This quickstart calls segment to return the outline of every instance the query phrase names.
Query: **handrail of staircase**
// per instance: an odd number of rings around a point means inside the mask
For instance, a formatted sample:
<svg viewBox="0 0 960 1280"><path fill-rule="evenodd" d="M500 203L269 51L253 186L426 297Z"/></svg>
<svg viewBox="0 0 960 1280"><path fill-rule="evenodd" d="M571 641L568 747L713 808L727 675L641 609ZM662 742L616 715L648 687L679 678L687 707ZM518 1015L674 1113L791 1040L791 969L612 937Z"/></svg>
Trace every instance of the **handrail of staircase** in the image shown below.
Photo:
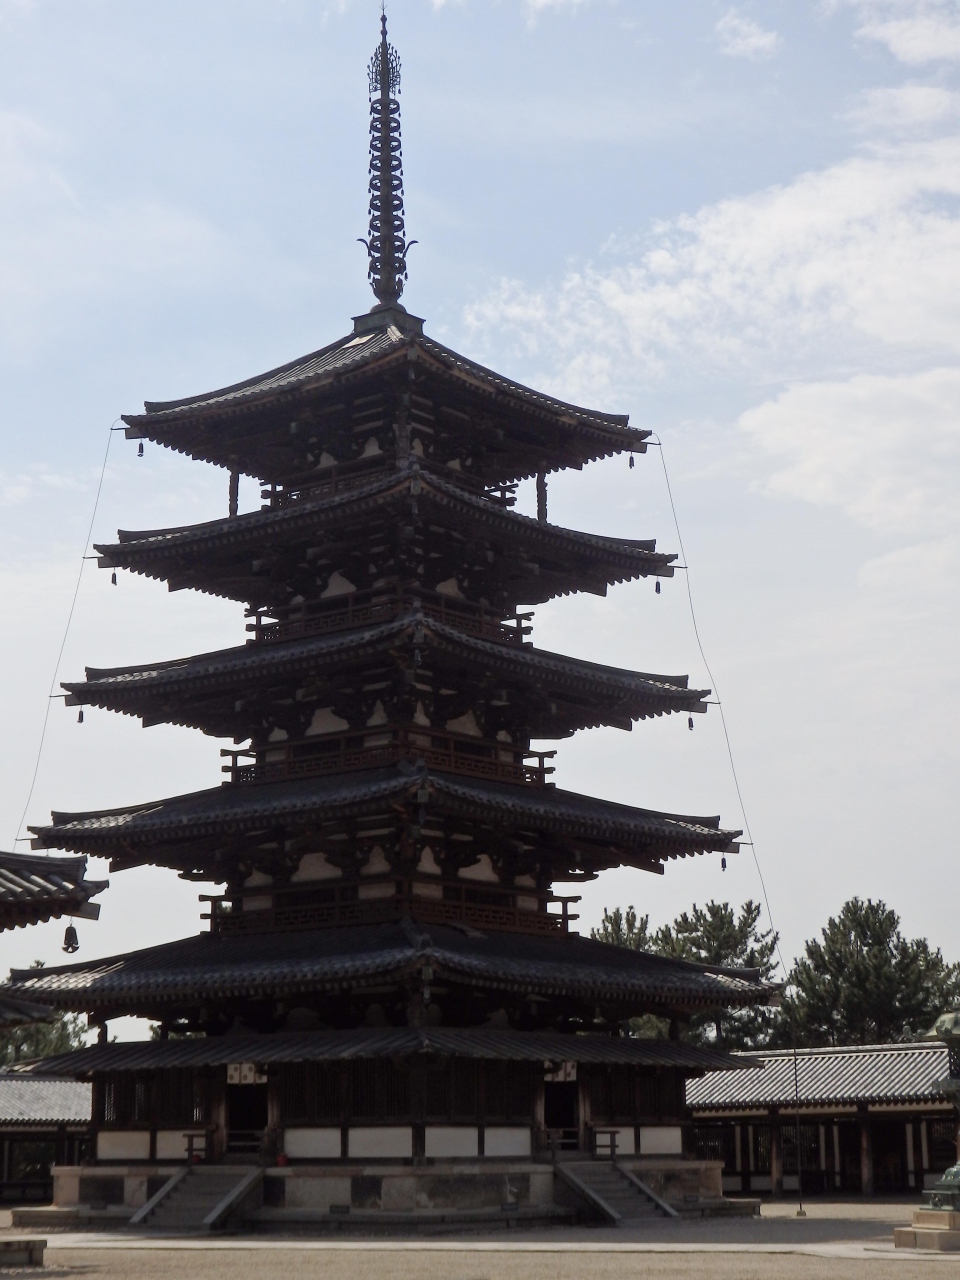
<svg viewBox="0 0 960 1280"><path fill-rule="evenodd" d="M559 1174L562 1179L585 1199L605 1217L615 1225L620 1223L622 1216L590 1187L574 1174L562 1162L557 1162L554 1166L554 1174Z"/></svg>
<svg viewBox="0 0 960 1280"><path fill-rule="evenodd" d="M263 1180L264 1172L263 1167L258 1167L249 1171L221 1200L204 1219L202 1225L205 1230L215 1230L238 1206L257 1183Z"/></svg>
<svg viewBox="0 0 960 1280"><path fill-rule="evenodd" d="M128 1225L135 1226L144 1223L148 1217L189 1173L189 1166L185 1166L178 1169L170 1178L166 1180L156 1193L130 1218Z"/></svg>
<svg viewBox="0 0 960 1280"><path fill-rule="evenodd" d="M660 1197L644 1182L628 1169L623 1166L619 1161L615 1161L615 1168L633 1184L663 1212L670 1218L679 1218L680 1214L667 1202Z"/></svg>

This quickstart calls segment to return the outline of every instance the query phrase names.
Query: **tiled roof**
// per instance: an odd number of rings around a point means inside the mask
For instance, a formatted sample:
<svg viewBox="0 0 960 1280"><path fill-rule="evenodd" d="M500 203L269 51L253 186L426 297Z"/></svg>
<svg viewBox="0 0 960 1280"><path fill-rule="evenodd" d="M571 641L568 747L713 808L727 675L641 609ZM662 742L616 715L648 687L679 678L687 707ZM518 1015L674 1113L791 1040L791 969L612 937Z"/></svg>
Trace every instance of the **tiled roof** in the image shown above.
<svg viewBox="0 0 960 1280"><path fill-rule="evenodd" d="M44 1022L53 1021L55 1015L53 1010L45 1006L10 997L0 996L0 1028L9 1029Z"/></svg>
<svg viewBox="0 0 960 1280"><path fill-rule="evenodd" d="M744 1067L728 1054L675 1041L608 1036L478 1029L415 1028L375 1029L362 1028L349 1031L278 1033L262 1036L237 1035L97 1045L31 1065L30 1072L34 1078L52 1072L85 1076L97 1072L223 1065L241 1060L267 1064L375 1058L408 1058L421 1054L508 1061L576 1061L580 1063L615 1063L655 1066L676 1066L695 1071L739 1071Z"/></svg>
<svg viewBox="0 0 960 1280"><path fill-rule="evenodd" d="M194 417L201 411L236 409L270 400L280 393L288 394L363 370L367 366L382 364L389 358L408 360L410 353L461 381L490 394L519 400L531 408L580 426L618 431L624 438L624 448L643 440L651 433L628 429L628 416L603 413L574 405L536 391L499 374L420 334L410 337L391 324L385 328L347 336L277 368L224 388L174 401L147 401L144 415L124 415L124 422L149 430L156 423Z"/></svg>
<svg viewBox="0 0 960 1280"><path fill-rule="evenodd" d="M91 1085L74 1079L45 1079L26 1074L22 1070L15 1073L0 1072L0 1126L55 1124L87 1124L91 1117ZM54 1070L48 1073L55 1076L64 1074ZM47 1068L51 1060L45 1060L42 1065Z"/></svg>
<svg viewBox="0 0 960 1280"><path fill-rule="evenodd" d="M916 1042L881 1045L799 1050L796 1057L800 1100L802 1106L853 1103L881 1103L938 1100L944 1098L937 1086L949 1073L948 1049L940 1042ZM731 1111L793 1105L796 1098L793 1051L761 1051L736 1055L748 1063L762 1065L764 1070L733 1076L709 1076L687 1085L687 1103L697 1111Z"/></svg>
<svg viewBox="0 0 960 1280"><path fill-rule="evenodd" d="M62 684L74 701L141 715L154 710L158 697L174 701L175 707L166 707L173 722L207 728L212 712L199 698L232 693L250 681L298 679L324 671L332 672L372 657L389 655L401 639L435 650L438 655L452 654L459 667L466 663L522 681L535 698L537 684L544 684L552 697L560 690L575 693L580 727L602 723L608 713L636 719L677 711L702 711L710 690L688 690L686 676L665 676L619 669L511 643L497 643L465 634L412 609L395 620L351 631L274 643L249 644L230 649L142 666L105 669L87 668L87 682ZM236 720L231 696L228 718ZM533 736L541 736L542 725L533 726Z"/></svg>
<svg viewBox="0 0 960 1280"><path fill-rule="evenodd" d="M407 508L413 484L419 486L417 500L424 518L444 529L455 528L486 537L509 550L513 567L519 570L519 553L561 565L571 581L537 598L548 599L559 591L574 589L573 582L588 569L609 584L649 575L673 577L676 554L656 553L655 541L604 537L567 529L510 511L431 474L414 470L387 474L366 484L320 499L305 499L280 508L178 528L133 531L119 530L117 544L96 544L102 567L123 567L160 580L189 571L197 580L189 585L230 598L249 600L251 586L259 593L283 587L254 576L248 584L251 554L296 547L326 534L365 526L375 517ZM538 602L530 597L531 577L517 579L519 596L526 603ZM242 572L233 566L242 561Z"/></svg>
<svg viewBox="0 0 960 1280"><path fill-rule="evenodd" d="M367 772L266 783L235 784L119 809L74 813L54 812L50 827L30 827L40 847L79 848L108 855L114 849L152 846L220 833L258 829L265 819L295 824L323 816L326 820L376 811L385 801L402 799L426 787L431 810L488 818L512 818L538 830L571 832L589 838L617 840L639 847L651 858L680 856L708 851L734 851L737 831L720 831L719 818L673 815L606 801L551 787L524 786L456 776L420 767L401 765Z"/></svg>
<svg viewBox="0 0 960 1280"><path fill-rule="evenodd" d="M41 970L13 970L7 991L18 996L43 999L60 1008L127 1007L133 1002L268 996L273 999L351 986L402 982L429 962L440 980L469 982L470 987L587 999L642 1001L660 1006L694 1008L763 1003L775 989L760 982L755 971L715 969L622 948L575 935L557 937L458 930L449 926L422 926L406 918L397 923L235 937L206 934L123 955Z"/></svg>
<svg viewBox="0 0 960 1280"><path fill-rule="evenodd" d="M85 881L86 857L60 858L0 852L0 928L4 929L41 922L67 915L97 920L100 907L88 900L108 887L108 881Z"/></svg>

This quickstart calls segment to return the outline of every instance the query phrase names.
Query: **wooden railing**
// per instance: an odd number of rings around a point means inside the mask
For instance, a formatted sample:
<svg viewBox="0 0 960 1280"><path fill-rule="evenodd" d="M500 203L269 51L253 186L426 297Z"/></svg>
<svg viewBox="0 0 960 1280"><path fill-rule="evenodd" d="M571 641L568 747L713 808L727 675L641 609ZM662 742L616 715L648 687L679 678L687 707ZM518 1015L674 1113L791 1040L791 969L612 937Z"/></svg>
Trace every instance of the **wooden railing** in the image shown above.
<svg viewBox="0 0 960 1280"><path fill-rule="evenodd" d="M392 922L409 913L425 923L462 924L481 929L542 934L566 933L578 916L568 910L580 898L539 894L534 890L505 890L493 885L425 876L400 877L380 876L340 883L304 884L295 891L258 888L256 898L270 900L268 905L245 911L240 901L205 895L202 900L210 904L211 911L202 917L211 921L211 932L228 936ZM536 907L519 907L519 899L536 900ZM560 903L561 913L549 911L549 905Z"/></svg>
<svg viewBox="0 0 960 1280"><path fill-rule="evenodd" d="M272 744L260 752L250 748L221 749L220 755L232 761L221 770L230 775L230 782L239 784L324 775L378 768L406 760L422 760L428 767L457 774L543 787L555 769L545 763L556 755L556 751L538 752L511 747L470 736L415 726L390 724L342 734L332 734Z"/></svg>
<svg viewBox="0 0 960 1280"><path fill-rule="evenodd" d="M253 637L248 643L286 641L312 635L331 633L390 621L411 609L419 607L425 615L453 628L490 640L521 645L531 630L532 613L516 614L506 618L482 607L428 590L413 593L399 588L392 590L382 588L351 592L334 598L305 605L298 614L276 622L264 622L260 613L247 614L254 619L245 628Z"/></svg>
<svg viewBox="0 0 960 1280"><path fill-rule="evenodd" d="M261 489L262 510L280 509L302 501L315 500L362 486L379 473L396 473L397 457L394 448L346 462L333 464L318 470L307 477L297 477L288 485L273 484ZM413 471L433 474L448 483L504 508L515 506L517 484L508 483L491 486L467 473L413 454Z"/></svg>

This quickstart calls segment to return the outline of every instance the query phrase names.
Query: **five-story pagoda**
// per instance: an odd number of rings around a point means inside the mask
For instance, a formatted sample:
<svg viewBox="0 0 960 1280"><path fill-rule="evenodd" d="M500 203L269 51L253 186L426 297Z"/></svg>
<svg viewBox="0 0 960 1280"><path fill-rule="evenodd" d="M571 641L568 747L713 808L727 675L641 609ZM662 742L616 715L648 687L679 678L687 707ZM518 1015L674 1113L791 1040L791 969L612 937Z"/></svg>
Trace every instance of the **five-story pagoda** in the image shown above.
<svg viewBox="0 0 960 1280"><path fill-rule="evenodd" d="M621 865L661 873L668 859L736 848L716 819L665 814L556 789L534 741L671 713L702 713L708 691L689 689L686 678L615 669L534 648L525 606L646 576L672 577L674 559L649 541L592 536L546 522L546 474L625 451L643 454L647 434L620 417L567 404L512 382L431 340L399 301L406 275L396 53L384 34L371 64L369 277L378 302L346 338L258 378L125 417L128 437L147 439L230 471L229 517L190 527L120 533L116 544L98 547L100 564L246 603L249 639L234 649L117 669L88 669L86 681L66 685L69 702L192 727L232 742L223 786L112 811L61 813L34 831L34 846L107 857L114 871L149 863L225 887L211 907L209 932L141 952L11 976L13 993L87 1015L95 1025L129 1014L158 1021L160 1039L136 1044L99 1043L53 1065L94 1080L98 1160L159 1161L201 1151L210 1162L236 1155L335 1162L532 1159L549 1146L589 1149L597 1130L616 1129L621 1153L680 1152L684 1077L725 1063L721 1053L628 1035L628 1019L650 1011L677 1023L695 1011L768 999L754 972L713 970L607 946L569 931L568 901L551 889ZM249 515L236 510L240 474L260 480L264 506ZM512 510L517 482L537 477L538 519Z"/></svg>

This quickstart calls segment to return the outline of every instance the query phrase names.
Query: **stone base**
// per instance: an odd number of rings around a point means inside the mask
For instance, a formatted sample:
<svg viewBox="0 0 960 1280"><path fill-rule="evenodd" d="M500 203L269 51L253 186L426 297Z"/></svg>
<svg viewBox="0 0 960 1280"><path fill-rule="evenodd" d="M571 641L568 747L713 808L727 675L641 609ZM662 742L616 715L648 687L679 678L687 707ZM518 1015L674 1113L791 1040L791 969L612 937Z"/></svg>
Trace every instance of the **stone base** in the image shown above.
<svg viewBox="0 0 960 1280"><path fill-rule="evenodd" d="M35 1266L42 1267L44 1262L44 1250L46 1246L46 1240L42 1239L18 1238L12 1239L0 1240L0 1268L28 1266Z"/></svg>
<svg viewBox="0 0 960 1280"><path fill-rule="evenodd" d="M307 1235L375 1235L381 1233L392 1235L410 1233L425 1235L460 1234L472 1230L527 1229L558 1225L574 1225L577 1216L575 1211L550 1204L524 1207L503 1206L499 1209L396 1211L351 1209L349 1213L325 1212L321 1210L261 1208L246 1216L244 1226L257 1234Z"/></svg>
<svg viewBox="0 0 960 1280"><path fill-rule="evenodd" d="M894 1243L896 1248L920 1249L941 1252L960 1252L960 1212L949 1210L922 1209L914 1211L913 1222L910 1227L894 1228Z"/></svg>

